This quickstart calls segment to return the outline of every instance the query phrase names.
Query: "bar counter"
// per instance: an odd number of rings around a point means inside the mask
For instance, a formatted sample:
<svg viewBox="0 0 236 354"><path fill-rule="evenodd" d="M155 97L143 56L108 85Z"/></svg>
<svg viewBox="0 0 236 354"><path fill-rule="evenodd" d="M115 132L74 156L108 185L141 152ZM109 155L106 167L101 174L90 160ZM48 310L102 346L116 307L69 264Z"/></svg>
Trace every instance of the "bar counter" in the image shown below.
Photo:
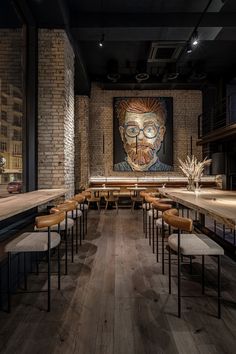
<svg viewBox="0 0 236 354"><path fill-rule="evenodd" d="M36 207L44 204L55 199L64 195L69 190L65 189L42 189L35 191L17 194L12 196L0 199L0 221L1 221L18 214Z"/></svg>
<svg viewBox="0 0 236 354"><path fill-rule="evenodd" d="M159 191L161 194L169 198L176 202L181 204L202 214L218 221L223 224L228 225L231 229L236 229L236 191L228 191L206 188L199 190L201 191L195 192L189 191L184 188L160 188Z"/></svg>

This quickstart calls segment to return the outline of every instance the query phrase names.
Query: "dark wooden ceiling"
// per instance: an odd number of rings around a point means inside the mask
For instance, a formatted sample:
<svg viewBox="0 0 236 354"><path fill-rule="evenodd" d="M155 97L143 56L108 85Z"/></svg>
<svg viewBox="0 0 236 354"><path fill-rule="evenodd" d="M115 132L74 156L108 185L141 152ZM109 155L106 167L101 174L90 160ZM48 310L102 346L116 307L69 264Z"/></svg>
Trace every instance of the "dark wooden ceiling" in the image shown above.
<svg viewBox="0 0 236 354"><path fill-rule="evenodd" d="M161 86L166 87L193 87L200 86L213 81L221 77L234 78L236 74L236 0L230 0L134 0L79 0L14 0L1 0L0 22L2 27L18 26L19 22L12 4L16 4L22 8L24 12L34 19L36 26L52 28L66 28L76 52L76 91L84 94L88 87L88 81L94 80L99 81L110 87L116 86L145 88ZM151 49L154 45L163 51L163 46L169 47L173 46L178 48L176 57L164 57L161 61L159 55L155 59L151 54ZM190 55L186 53L186 47L195 28L198 30L200 42ZM103 47L99 47L98 43L104 37ZM141 73L147 73L147 76L136 76Z"/></svg>

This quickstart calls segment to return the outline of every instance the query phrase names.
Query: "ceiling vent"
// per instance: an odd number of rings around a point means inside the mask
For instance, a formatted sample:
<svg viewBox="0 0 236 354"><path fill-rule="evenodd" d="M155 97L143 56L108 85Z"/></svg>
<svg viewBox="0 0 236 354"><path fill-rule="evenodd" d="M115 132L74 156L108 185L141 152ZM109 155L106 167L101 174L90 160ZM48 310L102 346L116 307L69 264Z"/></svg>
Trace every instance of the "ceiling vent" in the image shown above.
<svg viewBox="0 0 236 354"><path fill-rule="evenodd" d="M151 63L162 63L175 62L178 58L182 49L183 49L184 43L182 42L154 42L151 44L151 48L149 53L148 62Z"/></svg>

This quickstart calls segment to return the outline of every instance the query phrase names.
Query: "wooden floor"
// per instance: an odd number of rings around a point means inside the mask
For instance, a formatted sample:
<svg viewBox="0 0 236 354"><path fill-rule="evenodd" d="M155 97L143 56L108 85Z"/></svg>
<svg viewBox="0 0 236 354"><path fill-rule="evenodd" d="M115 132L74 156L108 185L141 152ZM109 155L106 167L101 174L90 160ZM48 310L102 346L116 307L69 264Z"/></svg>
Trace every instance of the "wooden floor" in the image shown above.
<svg viewBox="0 0 236 354"><path fill-rule="evenodd" d="M56 276L53 280L53 297L51 313L45 312L46 302L46 294L28 294L14 297L12 314L0 313L0 352L5 354L12 353L45 353L114 354L145 354L174 353L188 354L235 353L236 343L236 264L225 256L223 260L222 279L223 296L222 321L215 317L217 310L214 298L198 297L184 297L183 302L183 319L176 318L177 302L176 295L168 295L168 275L162 275L160 265L156 261L148 242L143 236L142 227L142 210L136 210L132 213L129 209L122 209L116 214L115 210L101 211L89 210L89 225L87 238L75 259L74 264L69 263L69 276L63 276L61 292L56 289ZM183 289L186 294L202 294L199 277L189 278L187 263L183 268ZM209 260L207 264L206 282L208 294L213 294L216 271L214 260ZM35 287L43 285L45 274L31 275L28 282ZM200 271L199 259L194 259L194 274ZM173 292L176 293L176 277L173 277ZM173 275L177 274L173 268Z"/></svg>

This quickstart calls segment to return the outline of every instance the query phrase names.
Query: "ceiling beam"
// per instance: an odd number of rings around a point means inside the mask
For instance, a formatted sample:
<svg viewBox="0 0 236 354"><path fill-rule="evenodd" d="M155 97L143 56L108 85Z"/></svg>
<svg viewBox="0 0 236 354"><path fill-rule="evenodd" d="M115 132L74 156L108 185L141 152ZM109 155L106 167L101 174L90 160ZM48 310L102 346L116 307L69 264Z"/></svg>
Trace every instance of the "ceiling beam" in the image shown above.
<svg viewBox="0 0 236 354"><path fill-rule="evenodd" d="M182 28L187 27L195 27L202 13L190 13L186 12L184 13L162 13L146 14L108 13L103 14L97 13L86 13L72 14L71 27L81 29L79 28L98 27L150 27L178 27ZM206 13L201 21L201 27L236 27L236 13Z"/></svg>
<svg viewBox="0 0 236 354"><path fill-rule="evenodd" d="M13 0L12 3L18 16L24 24L26 24L30 26L36 26L36 22L34 17L27 4L25 0Z"/></svg>
<svg viewBox="0 0 236 354"><path fill-rule="evenodd" d="M91 84L87 71L84 60L83 60L81 51L77 42L72 35L70 25L70 17L69 10L65 1L63 0L58 0L58 4L63 18L64 23L64 27L71 44L73 48L75 56L75 70L79 72L76 75L77 80L75 80L75 91L78 95L81 91L82 94L90 94Z"/></svg>
<svg viewBox="0 0 236 354"><path fill-rule="evenodd" d="M188 40L192 32L194 27L179 28L175 28L171 27L165 29L161 27L145 28L136 27L134 28L116 28L100 27L94 28L72 28L71 30L75 38L79 41L98 41L103 33L105 38L104 39L106 43L110 41L115 42L139 41L137 42L146 41L184 41L184 42ZM212 40L216 40L218 35L222 29L222 27L215 27L207 28L199 27L198 30L199 34L199 38L201 41ZM228 35L232 41L232 28ZM224 36L223 39L227 41L227 36Z"/></svg>

